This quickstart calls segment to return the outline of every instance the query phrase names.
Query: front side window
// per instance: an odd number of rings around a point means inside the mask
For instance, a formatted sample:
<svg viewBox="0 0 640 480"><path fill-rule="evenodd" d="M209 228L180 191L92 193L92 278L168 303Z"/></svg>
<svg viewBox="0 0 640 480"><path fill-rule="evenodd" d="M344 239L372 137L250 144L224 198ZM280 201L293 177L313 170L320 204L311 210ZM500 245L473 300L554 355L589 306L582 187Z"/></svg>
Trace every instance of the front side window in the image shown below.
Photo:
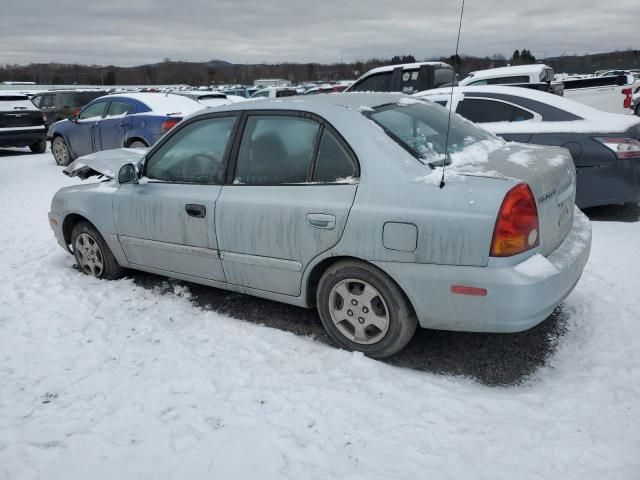
<svg viewBox="0 0 640 480"><path fill-rule="evenodd" d="M533 114L527 111L510 104L486 99L466 99L459 104L457 111L462 116L475 123L511 122L528 120L533 118Z"/></svg>
<svg viewBox="0 0 640 480"><path fill-rule="evenodd" d="M319 127L318 123L309 119L287 116L277 116L252 116L248 118L238 154L234 183L252 185L269 185L303 183L307 181L308 177Z"/></svg>
<svg viewBox="0 0 640 480"><path fill-rule="evenodd" d="M318 151L313 178L313 182L326 183L331 183L349 181L355 178L357 174L355 163L347 150L329 130L325 128L322 135Z"/></svg>
<svg viewBox="0 0 640 480"><path fill-rule="evenodd" d="M81 112L78 117L79 120L95 119L99 119L103 114L105 109L108 102L102 101L90 105Z"/></svg>
<svg viewBox="0 0 640 480"><path fill-rule="evenodd" d="M363 112L363 114L382 127L389 136L417 158L430 162L441 161L444 153L447 141L447 128L449 117L448 111L435 104L421 102L408 104L391 104L375 108L373 112ZM449 138L449 153L456 153L473 144L485 140L496 140L493 136L470 123L454 115L451 118Z"/></svg>
<svg viewBox="0 0 640 480"><path fill-rule="evenodd" d="M130 113L133 108L130 104L123 102L116 101L112 101L109 107L107 114L107 118L112 117L117 117L126 115Z"/></svg>
<svg viewBox="0 0 640 480"><path fill-rule="evenodd" d="M364 92L370 91L379 92L387 92L391 91L391 82L392 72L384 72L386 73L375 74L365 78L360 82L351 87L349 91Z"/></svg>
<svg viewBox="0 0 640 480"><path fill-rule="evenodd" d="M510 84L527 83L531 82L528 76L511 76L509 77L493 78L487 80L487 84L492 85L503 85Z"/></svg>
<svg viewBox="0 0 640 480"><path fill-rule="evenodd" d="M298 93L294 90L280 90L276 92L276 96L277 98L282 97L296 96L297 94Z"/></svg>
<svg viewBox="0 0 640 480"><path fill-rule="evenodd" d="M251 98L257 98L268 97L269 95L269 91L262 91L254 94Z"/></svg>
<svg viewBox="0 0 640 480"><path fill-rule="evenodd" d="M226 167L224 159L227 146L236 118L236 116L205 119L189 124L175 133L148 161L145 168L145 174L148 178L168 182L204 184L223 184Z"/></svg>

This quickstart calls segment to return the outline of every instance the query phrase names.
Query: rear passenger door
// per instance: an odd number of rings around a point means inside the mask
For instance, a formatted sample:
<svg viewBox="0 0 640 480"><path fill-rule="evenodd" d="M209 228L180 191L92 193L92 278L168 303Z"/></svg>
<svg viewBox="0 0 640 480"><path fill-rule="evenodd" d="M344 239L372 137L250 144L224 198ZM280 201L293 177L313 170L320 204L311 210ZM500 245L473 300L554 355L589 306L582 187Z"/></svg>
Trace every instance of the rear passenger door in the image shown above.
<svg viewBox="0 0 640 480"><path fill-rule="evenodd" d="M265 111L246 114L232 155L229 176L216 204L216 231L225 275L228 283L293 296L299 296L303 271L311 260L334 246L340 240L357 188L359 169L355 155L333 128L317 117L297 112Z"/></svg>

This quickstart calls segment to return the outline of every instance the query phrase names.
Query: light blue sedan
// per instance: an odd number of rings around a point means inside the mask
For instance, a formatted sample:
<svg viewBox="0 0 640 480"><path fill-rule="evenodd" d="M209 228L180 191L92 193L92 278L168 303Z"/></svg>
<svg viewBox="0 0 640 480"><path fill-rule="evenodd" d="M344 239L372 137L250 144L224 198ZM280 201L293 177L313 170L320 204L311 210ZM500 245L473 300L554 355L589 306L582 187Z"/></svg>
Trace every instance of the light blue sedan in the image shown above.
<svg viewBox="0 0 640 480"><path fill-rule="evenodd" d="M341 347L377 358L393 355L409 342L418 324L424 328L485 332L513 332L527 329L543 321L574 288L587 261L591 242L590 223L575 206L575 168L566 149L506 143L454 114L446 148L448 112L440 106L399 95L353 93L235 104L203 111L188 117L149 150L111 150L79 158L64 171L82 178L103 174L104 181L64 188L54 195L49 220L59 244L74 254L82 273L105 279L121 278L127 267L316 309L328 333Z"/></svg>

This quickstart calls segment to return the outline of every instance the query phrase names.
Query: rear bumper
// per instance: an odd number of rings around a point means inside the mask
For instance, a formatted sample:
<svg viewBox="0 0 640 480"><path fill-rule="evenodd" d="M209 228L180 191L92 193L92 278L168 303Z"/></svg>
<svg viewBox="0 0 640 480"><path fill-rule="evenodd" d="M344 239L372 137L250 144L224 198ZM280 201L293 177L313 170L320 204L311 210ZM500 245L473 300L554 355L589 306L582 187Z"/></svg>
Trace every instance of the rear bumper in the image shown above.
<svg viewBox="0 0 640 480"><path fill-rule="evenodd" d="M589 220L576 208L572 230L562 244L547 258L537 255L516 265L506 266L466 267L381 262L375 263L392 276L408 296L416 312L420 325L424 328L461 331L505 333L523 331L533 327L546 319L569 294L578 282L589 256L591 244L591 226ZM451 292L451 285L463 285L487 289L487 295L483 297L455 294Z"/></svg>
<svg viewBox="0 0 640 480"><path fill-rule="evenodd" d="M594 167L576 167L577 176L576 203L580 208L587 208L596 206L640 202L640 159L630 159L626 160L618 160L610 164Z"/></svg>
<svg viewBox="0 0 640 480"><path fill-rule="evenodd" d="M42 129L34 130L18 130L2 131L0 128L0 146L5 147L9 146L18 147L28 146L45 139L46 139L47 130L43 127Z"/></svg>

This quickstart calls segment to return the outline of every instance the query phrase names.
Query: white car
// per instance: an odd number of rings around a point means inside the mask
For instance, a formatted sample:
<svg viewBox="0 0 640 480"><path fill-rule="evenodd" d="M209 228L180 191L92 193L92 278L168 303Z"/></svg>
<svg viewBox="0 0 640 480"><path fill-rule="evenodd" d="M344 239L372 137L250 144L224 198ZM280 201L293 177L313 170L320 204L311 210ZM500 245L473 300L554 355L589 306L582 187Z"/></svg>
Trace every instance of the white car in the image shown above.
<svg viewBox="0 0 640 480"><path fill-rule="evenodd" d="M214 107L236 103L247 100L248 99L235 95L230 95L220 92L187 91L177 91L173 93L187 97L192 99L207 107Z"/></svg>
<svg viewBox="0 0 640 480"><path fill-rule="evenodd" d="M605 112L629 114L633 113L631 106L631 96L634 79L633 75L612 77L594 77L582 79L566 79L561 82L554 82L555 76L553 69L543 64L532 64L519 66L503 67L472 72L464 79L459 82L460 86L510 85L517 84L534 84L547 83L554 93L562 94L559 90L563 90L563 95L566 97Z"/></svg>
<svg viewBox="0 0 640 480"><path fill-rule="evenodd" d="M256 92L250 97L251 99L268 98L272 99L274 98L278 98L294 96L298 95L298 92L296 88L288 87L267 87Z"/></svg>

